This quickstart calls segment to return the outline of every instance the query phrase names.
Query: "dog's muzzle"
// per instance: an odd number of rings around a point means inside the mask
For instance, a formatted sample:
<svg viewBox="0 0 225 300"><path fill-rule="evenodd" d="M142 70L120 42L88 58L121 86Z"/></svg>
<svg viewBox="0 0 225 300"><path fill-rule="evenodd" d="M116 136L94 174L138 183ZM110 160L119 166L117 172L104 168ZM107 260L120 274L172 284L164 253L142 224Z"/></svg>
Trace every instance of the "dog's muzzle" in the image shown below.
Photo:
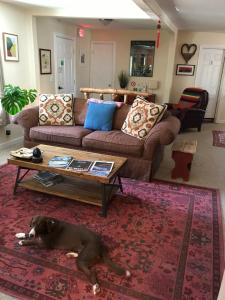
<svg viewBox="0 0 225 300"><path fill-rule="evenodd" d="M31 238L35 237L35 228L32 228L29 233L29 237Z"/></svg>

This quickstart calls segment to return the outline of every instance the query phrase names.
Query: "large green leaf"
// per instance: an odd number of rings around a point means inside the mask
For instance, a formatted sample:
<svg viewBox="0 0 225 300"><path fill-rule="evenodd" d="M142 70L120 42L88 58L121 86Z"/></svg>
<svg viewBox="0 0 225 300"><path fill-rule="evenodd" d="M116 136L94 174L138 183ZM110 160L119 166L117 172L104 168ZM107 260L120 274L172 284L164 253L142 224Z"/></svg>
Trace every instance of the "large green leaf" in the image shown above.
<svg viewBox="0 0 225 300"><path fill-rule="evenodd" d="M4 94L1 100L2 105L6 112L7 112L12 115L14 115L22 110L24 106L25 106L30 103L33 103L37 95L37 90L33 89L25 90L27 89L21 89L21 88L17 86L13 86L9 84L4 86Z"/></svg>

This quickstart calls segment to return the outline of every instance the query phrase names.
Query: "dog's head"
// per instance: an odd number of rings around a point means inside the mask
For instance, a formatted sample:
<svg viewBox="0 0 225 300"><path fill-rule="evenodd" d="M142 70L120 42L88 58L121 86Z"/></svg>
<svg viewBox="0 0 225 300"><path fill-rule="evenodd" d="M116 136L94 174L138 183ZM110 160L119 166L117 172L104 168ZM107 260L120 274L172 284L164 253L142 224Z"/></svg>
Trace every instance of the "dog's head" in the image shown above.
<svg viewBox="0 0 225 300"><path fill-rule="evenodd" d="M57 226L57 220L56 220L53 218L48 217L44 216L36 216L32 218L30 224L31 229L29 233L29 237L37 237L42 235L46 235L51 233L56 230Z"/></svg>

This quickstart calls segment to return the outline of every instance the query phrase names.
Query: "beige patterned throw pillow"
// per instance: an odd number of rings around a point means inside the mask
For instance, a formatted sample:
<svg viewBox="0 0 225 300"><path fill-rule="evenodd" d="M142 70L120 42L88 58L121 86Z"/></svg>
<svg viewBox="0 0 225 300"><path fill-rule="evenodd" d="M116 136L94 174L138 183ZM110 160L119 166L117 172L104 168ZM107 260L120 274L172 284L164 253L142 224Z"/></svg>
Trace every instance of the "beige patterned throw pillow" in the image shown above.
<svg viewBox="0 0 225 300"><path fill-rule="evenodd" d="M167 108L167 106L165 105L160 105L146 101L145 99L139 96L134 100L134 101L129 111L122 127L121 130L125 133L132 136L136 137L140 139L144 139L147 135L153 126L158 122L159 122Z"/></svg>
<svg viewBox="0 0 225 300"><path fill-rule="evenodd" d="M39 125L73 125L73 99L72 94L43 94L39 95Z"/></svg>

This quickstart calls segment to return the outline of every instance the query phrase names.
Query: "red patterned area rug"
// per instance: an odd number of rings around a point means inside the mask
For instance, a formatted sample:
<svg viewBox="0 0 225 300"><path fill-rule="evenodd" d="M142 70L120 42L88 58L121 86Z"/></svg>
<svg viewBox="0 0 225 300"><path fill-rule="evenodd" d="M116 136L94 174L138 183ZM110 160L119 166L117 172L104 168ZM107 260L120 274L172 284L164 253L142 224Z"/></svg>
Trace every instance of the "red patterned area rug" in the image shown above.
<svg viewBox="0 0 225 300"><path fill-rule="evenodd" d="M115 195L108 212L107 218L98 217L99 208L60 198L18 188L18 193L14 197L12 193L16 170L14 166L2 166L0 170L0 226L1 230L0 241L0 290L21 299L27 299L54 300L58 299L77 300L103 299L112 300L126 300L135 299L148 300L192 299L205 300L217 299L223 268L223 247L221 221L220 200L218 191L213 189L196 187L159 181L148 183L123 178L124 194L119 193ZM93 296L91 288L84 275L77 270L75 259L66 258L65 251L40 249L29 247L20 247L14 233L27 231L31 217L38 214L51 216L73 223L85 224L90 228L101 234L110 251L112 259L129 269L133 276L129 279L120 277L109 271L105 265L99 264L96 268L102 290L98 296Z"/></svg>
<svg viewBox="0 0 225 300"><path fill-rule="evenodd" d="M213 146L222 147L224 147L225 149L225 131L212 131L213 135Z"/></svg>

